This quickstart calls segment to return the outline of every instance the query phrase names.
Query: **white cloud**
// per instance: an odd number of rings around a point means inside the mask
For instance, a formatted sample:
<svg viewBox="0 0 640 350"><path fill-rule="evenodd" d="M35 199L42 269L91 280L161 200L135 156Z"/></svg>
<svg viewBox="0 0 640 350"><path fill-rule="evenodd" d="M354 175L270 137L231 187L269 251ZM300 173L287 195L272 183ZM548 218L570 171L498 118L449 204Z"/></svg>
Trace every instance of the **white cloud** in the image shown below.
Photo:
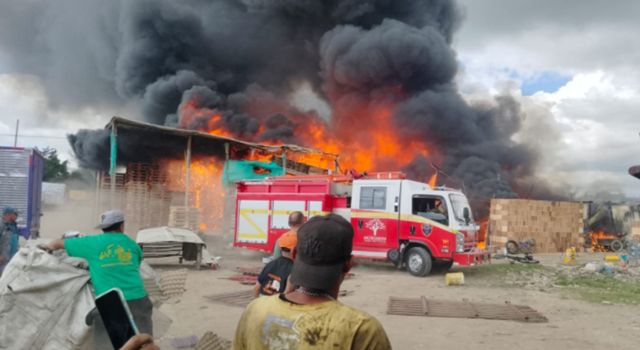
<svg viewBox="0 0 640 350"><path fill-rule="evenodd" d="M541 167L542 174L553 182L562 182L574 186L580 192L596 193L621 189L628 195L640 197L640 182L628 175L627 170L631 165L640 164L640 115L640 43L635 37L640 28L638 2L568 2L542 4L516 0L507 2L489 0L481 2L462 0L467 9L467 20L456 38L456 48L463 67L458 77L463 93L474 95L485 89L496 95L507 91L519 98L528 117L521 134L517 136L522 142L536 142L544 157ZM522 96L519 87L522 81L542 72L555 72L572 77L567 83L554 93L539 92L529 96ZM552 138L539 133L546 128L554 131Z"/></svg>
<svg viewBox="0 0 640 350"><path fill-rule="evenodd" d="M75 132L80 128L99 128L105 125L111 116L89 109L78 111L54 110L50 108L48 99L38 78L34 76L14 74L0 74L0 145L13 146L16 120L20 120L18 139L18 146L25 147L36 147L40 148L51 147L56 148L62 159L69 160L74 164L73 156L65 135Z"/></svg>

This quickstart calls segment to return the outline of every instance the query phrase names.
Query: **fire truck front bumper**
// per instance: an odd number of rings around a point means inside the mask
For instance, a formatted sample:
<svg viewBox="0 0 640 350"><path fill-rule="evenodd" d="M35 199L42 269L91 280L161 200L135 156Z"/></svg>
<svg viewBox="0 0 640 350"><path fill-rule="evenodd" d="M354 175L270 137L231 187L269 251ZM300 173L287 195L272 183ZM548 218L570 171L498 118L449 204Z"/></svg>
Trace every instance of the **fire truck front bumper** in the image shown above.
<svg viewBox="0 0 640 350"><path fill-rule="evenodd" d="M491 262L491 255L488 251L477 249L475 249L468 252L458 253L454 253L454 262L462 266L468 266L484 264Z"/></svg>

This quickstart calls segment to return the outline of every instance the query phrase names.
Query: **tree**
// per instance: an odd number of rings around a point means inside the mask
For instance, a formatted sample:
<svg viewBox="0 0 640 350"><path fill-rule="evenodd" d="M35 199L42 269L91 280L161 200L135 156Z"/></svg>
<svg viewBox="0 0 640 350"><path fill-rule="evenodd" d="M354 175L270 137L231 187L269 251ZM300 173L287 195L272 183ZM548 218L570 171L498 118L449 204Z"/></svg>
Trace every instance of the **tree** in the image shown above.
<svg viewBox="0 0 640 350"><path fill-rule="evenodd" d="M43 180L51 182L61 182L69 178L68 161L60 161L57 154L57 150L50 147L45 148L38 151L43 155L45 160L44 173Z"/></svg>

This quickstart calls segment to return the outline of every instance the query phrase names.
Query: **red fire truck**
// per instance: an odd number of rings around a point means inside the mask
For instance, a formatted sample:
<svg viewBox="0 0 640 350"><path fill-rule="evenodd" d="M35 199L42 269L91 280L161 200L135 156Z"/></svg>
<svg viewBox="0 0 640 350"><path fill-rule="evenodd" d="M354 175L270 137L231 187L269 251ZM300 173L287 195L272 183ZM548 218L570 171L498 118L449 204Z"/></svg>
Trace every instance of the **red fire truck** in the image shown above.
<svg viewBox="0 0 640 350"><path fill-rule="evenodd" d="M277 239L288 230L288 215L294 211L301 211L308 217L333 213L343 216L352 223L354 230L353 257L392 261L398 268L405 267L414 276L426 276L434 269L447 270L455 263L462 265L472 265L489 261L490 256L488 252L476 248L478 227L474 222L467 198L461 191L442 187L431 188L428 184L409 180L401 172L373 173L363 176L306 176L276 177L257 182L241 182L237 184L236 215L234 246L271 252Z"/></svg>

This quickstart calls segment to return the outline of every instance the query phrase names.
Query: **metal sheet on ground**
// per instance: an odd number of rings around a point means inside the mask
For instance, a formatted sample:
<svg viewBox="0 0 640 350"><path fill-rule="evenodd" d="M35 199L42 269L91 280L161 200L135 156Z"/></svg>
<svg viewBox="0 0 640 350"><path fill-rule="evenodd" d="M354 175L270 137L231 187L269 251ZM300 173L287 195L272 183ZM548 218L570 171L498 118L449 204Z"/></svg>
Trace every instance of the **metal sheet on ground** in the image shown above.
<svg viewBox="0 0 640 350"><path fill-rule="evenodd" d="M231 341L222 338L214 333L209 331L205 333L198 343L195 348L197 350L224 350L231 349Z"/></svg>
<svg viewBox="0 0 640 350"><path fill-rule="evenodd" d="M247 290L241 291L217 294L204 297L213 302L232 306L245 307L254 299L253 294L253 290Z"/></svg>
<svg viewBox="0 0 640 350"><path fill-rule="evenodd" d="M418 298L411 298L389 297L387 313L395 315L461 318L474 318L498 320L509 320L535 323L548 322L547 318L535 310L528 306L520 305L515 305L507 302L504 304L491 304L470 302L466 300L460 301L439 300L429 299L423 296Z"/></svg>

